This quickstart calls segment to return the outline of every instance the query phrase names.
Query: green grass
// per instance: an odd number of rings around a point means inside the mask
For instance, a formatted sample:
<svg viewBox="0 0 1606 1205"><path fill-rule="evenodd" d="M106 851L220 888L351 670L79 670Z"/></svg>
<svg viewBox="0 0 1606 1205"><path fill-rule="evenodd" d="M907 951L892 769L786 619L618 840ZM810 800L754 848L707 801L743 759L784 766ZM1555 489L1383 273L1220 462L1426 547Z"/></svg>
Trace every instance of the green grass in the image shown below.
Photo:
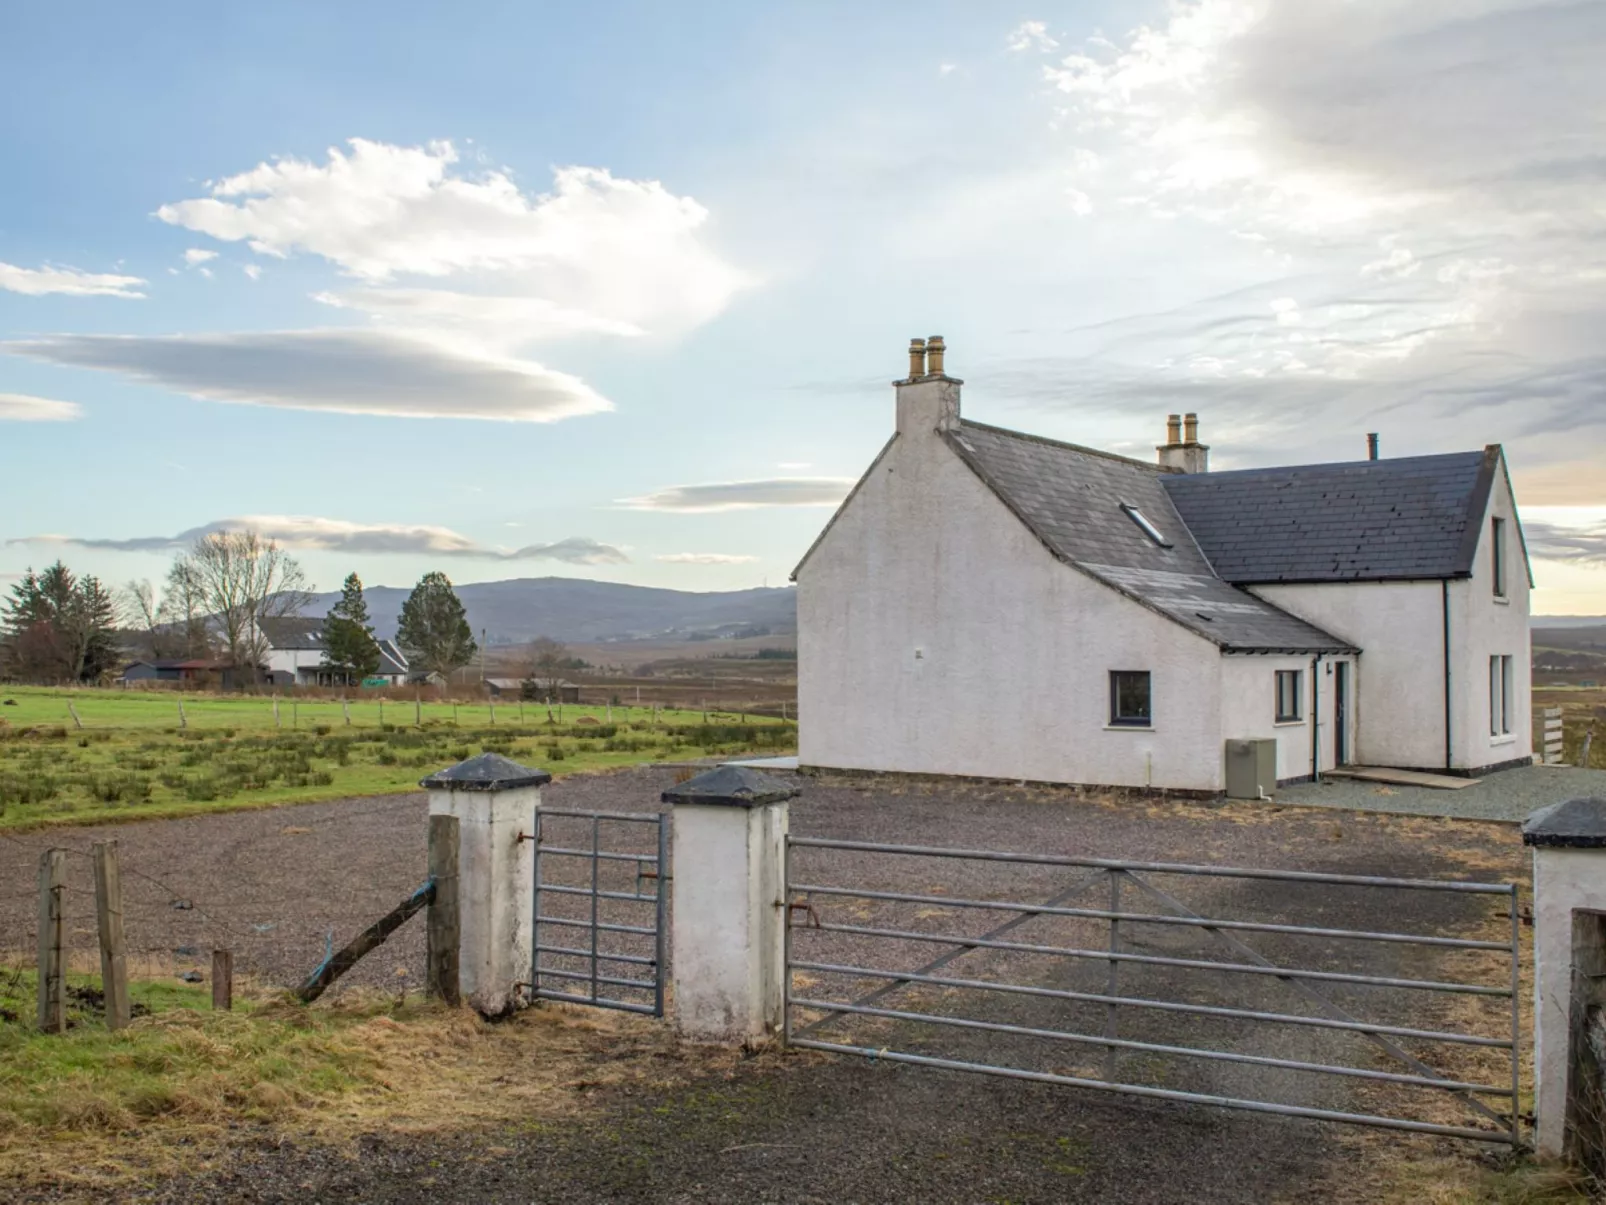
<svg viewBox="0 0 1606 1205"><path fill-rule="evenodd" d="M660 712L655 722L650 708L612 708L612 724L605 708L567 705L548 722L546 706L511 704L486 705L457 705L447 703L382 705L367 701L351 703L349 726L339 700L294 705L281 699L276 727L272 699L182 696L187 727L178 727L179 696L96 690L57 691L0 687L0 829L188 814L412 790L423 776L487 749L559 775L659 761L754 752L781 754L795 747L795 726L769 719L711 715L705 724L701 712ZM70 702L83 726L79 730L67 709Z"/></svg>

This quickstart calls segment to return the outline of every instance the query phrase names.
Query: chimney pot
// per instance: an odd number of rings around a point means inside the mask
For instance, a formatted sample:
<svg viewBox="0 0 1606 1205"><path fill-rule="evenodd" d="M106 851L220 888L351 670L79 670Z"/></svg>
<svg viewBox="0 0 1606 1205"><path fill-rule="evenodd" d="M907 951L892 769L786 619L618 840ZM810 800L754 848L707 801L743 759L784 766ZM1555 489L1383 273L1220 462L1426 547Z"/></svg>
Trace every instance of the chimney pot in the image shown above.
<svg viewBox="0 0 1606 1205"><path fill-rule="evenodd" d="M1167 420L1167 431L1166 442L1168 446L1181 444L1182 418L1181 414L1169 414Z"/></svg>
<svg viewBox="0 0 1606 1205"><path fill-rule="evenodd" d="M945 344L942 336L936 335L928 338L926 343L928 355L928 373L932 375L944 375L944 362Z"/></svg>
<svg viewBox="0 0 1606 1205"><path fill-rule="evenodd" d="M912 338L909 347L909 379L914 380L923 377L926 373L927 344L925 340L918 338Z"/></svg>
<svg viewBox="0 0 1606 1205"><path fill-rule="evenodd" d="M1379 434L1375 432L1367 434L1368 454L1368 459L1374 461L1379 459Z"/></svg>
<svg viewBox="0 0 1606 1205"><path fill-rule="evenodd" d="M1190 445L1198 443L1198 418L1196 413L1186 413L1183 418L1184 430L1184 437L1183 442Z"/></svg>

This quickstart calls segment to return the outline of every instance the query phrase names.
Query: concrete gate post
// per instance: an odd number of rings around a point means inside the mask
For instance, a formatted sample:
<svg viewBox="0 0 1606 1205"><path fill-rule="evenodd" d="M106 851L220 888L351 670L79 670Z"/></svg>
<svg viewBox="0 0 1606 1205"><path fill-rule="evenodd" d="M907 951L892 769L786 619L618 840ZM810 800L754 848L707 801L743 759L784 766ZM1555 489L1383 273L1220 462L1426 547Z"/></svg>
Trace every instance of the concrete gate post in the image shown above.
<svg viewBox="0 0 1606 1205"><path fill-rule="evenodd" d="M459 820L458 903L460 920L459 977L461 993L467 1002L485 1016L510 1013L518 1004L518 985L529 981L532 957L533 858L519 837L532 830L535 809L541 805L542 787L552 779L546 771L527 767L495 753L484 753L427 777L419 784L429 792L429 815L452 815Z"/></svg>
<svg viewBox="0 0 1606 1205"><path fill-rule="evenodd" d="M745 767L721 766L662 793L663 802L671 804L674 866L672 880L674 1021L681 1034L698 1040L737 1042L761 1040L779 1032L783 1024L785 907L784 866L789 800L800 792L788 782Z"/></svg>
<svg viewBox="0 0 1606 1205"><path fill-rule="evenodd" d="M1601 1096L1600 1054L1589 1056L1593 1028L1604 1034L1606 990L1606 798L1578 798L1535 811L1523 825L1523 842L1533 848L1535 1014L1534 1018L1536 1146L1540 1154L1590 1163L1597 1161L1606 1138L1606 1118L1587 1116Z"/></svg>

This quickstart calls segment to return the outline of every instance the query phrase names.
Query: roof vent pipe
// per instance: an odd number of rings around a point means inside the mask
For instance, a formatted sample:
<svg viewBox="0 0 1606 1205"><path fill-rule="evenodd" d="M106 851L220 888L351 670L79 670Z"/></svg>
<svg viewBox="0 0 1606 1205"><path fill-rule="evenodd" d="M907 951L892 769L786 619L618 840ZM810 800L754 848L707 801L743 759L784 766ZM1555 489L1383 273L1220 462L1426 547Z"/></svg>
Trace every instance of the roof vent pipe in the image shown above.
<svg viewBox="0 0 1606 1205"><path fill-rule="evenodd" d="M1379 434L1375 432L1367 434L1368 460L1375 461L1379 459Z"/></svg>

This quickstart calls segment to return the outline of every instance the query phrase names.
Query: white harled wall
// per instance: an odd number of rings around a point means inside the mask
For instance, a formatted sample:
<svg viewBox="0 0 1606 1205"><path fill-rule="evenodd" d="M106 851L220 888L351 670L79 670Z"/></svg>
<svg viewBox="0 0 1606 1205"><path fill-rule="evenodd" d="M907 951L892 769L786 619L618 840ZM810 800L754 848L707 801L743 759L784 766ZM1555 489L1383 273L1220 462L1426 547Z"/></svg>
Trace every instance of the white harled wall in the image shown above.
<svg viewBox="0 0 1606 1205"><path fill-rule="evenodd" d="M1325 771L1336 767L1334 672L1331 667L1339 660L1353 663L1353 659L1323 657L1318 665L1311 656L1261 655L1236 655L1222 657L1222 739L1275 739L1278 745L1277 776L1281 780L1306 778L1312 775L1312 746L1311 727L1313 714L1319 715L1320 769ZM1303 671L1301 720L1292 722L1276 721L1276 672L1283 670ZM1355 668L1351 668L1351 711L1348 720L1352 743L1355 731ZM1312 692L1313 672L1320 688L1314 700Z"/></svg>
<svg viewBox="0 0 1606 1205"><path fill-rule="evenodd" d="M1222 661L1216 646L1057 560L937 436L935 399L928 424L908 386L899 401L903 428L798 573L800 760L805 766L1212 791L1222 787ZM1152 672L1154 726L1148 730L1108 728L1108 672L1126 669Z"/></svg>

